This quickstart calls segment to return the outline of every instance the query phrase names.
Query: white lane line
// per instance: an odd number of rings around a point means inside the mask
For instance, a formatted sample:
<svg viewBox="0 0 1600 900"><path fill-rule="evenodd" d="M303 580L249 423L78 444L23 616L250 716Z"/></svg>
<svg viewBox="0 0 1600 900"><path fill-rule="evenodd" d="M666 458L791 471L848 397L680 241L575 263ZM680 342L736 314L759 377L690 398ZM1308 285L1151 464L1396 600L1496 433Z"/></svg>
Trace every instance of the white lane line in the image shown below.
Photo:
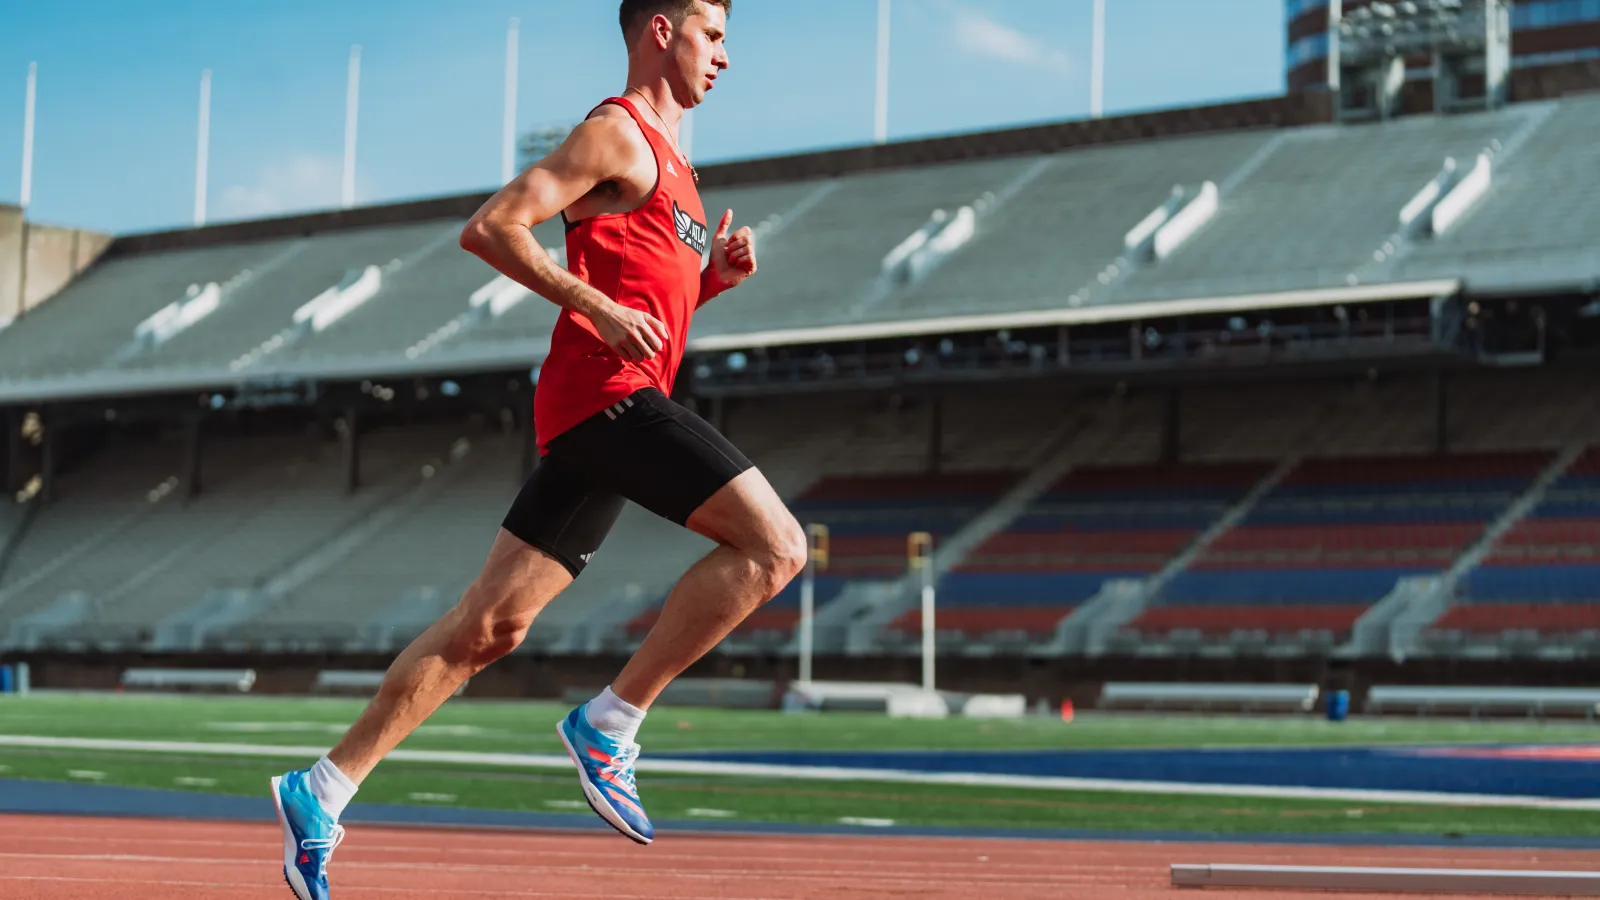
<svg viewBox="0 0 1600 900"><path fill-rule="evenodd" d="M407 796L413 801L433 803L454 803L457 799L457 795L446 793L418 792L412 792Z"/></svg>
<svg viewBox="0 0 1600 900"><path fill-rule="evenodd" d="M70 778L81 780L100 781L106 777L106 773L102 771L78 769L68 769L67 774Z"/></svg>
<svg viewBox="0 0 1600 900"><path fill-rule="evenodd" d="M217 779L205 777L183 776L179 776L174 779L174 783L179 786L190 787L215 787L218 783Z"/></svg>
<svg viewBox="0 0 1600 900"><path fill-rule="evenodd" d="M719 818L723 819L736 817L736 811L712 808L689 808L686 812L687 816L706 818Z"/></svg>
<svg viewBox="0 0 1600 900"><path fill-rule="evenodd" d="M577 800L555 799L544 800L544 806L555 809L570 809L574 810L589 809L586 802Z"/></svg>
<svg viewBox="0 0 1600 900"><path fill-rule="evenodd" d="M638 764L639 771L649 773L845 782L869 782L1119 793L1283 799L1428 806L1600 811L1600 798L1571 799L1516 795L1222 784L950 772L725 762L717 761L643 759ZM316 759L327 753L329 748L225 743L69 738L0 734L0 746L293 759ZM567 755L396 750L386 758L397 761L519 769L550 769L570 771L572 763Z"/></svg>

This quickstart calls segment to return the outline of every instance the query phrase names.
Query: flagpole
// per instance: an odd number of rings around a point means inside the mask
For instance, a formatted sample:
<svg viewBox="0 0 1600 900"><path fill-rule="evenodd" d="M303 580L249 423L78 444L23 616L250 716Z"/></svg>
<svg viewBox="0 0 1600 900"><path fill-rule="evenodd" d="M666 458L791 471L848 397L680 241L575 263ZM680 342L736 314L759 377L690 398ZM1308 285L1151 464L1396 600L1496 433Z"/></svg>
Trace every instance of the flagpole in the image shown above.
<svg viewBox="0 0 1600 900"><path fill-rule="evenodd" d="M26 290L29 249L29 234L28 209L31 203L35 125L37 75L37 62L30 62L26 80L20 201L19 202L21 215L19 241L17 318L21 317L27 310Z"/></svg>
<svg viewBox="0 0 1600 900"><path fill-rule="evenodd" d="M212 73L210 69L204 69L201 73L194 207L194 223L196 227L204 226L207 218L207 189L208 179L211 85Z"/></svg>
<svg viewBox="0 0 1600 900"><path fill-rule="evenodd" d="M341 193L341 204L343 208L351 208L355 202L355 164L359 100L361 49L360 45L352 45L350 52L347 81L345 139Z"/></svg>
<svg viewBox="0 0 1600 900"><path fill-rule="evenodd" d="M891 0L878 0L878 30L874 141L879 144L886 143L888 136L888 115L889 91Z"/></svg>
<svg viewBox="0 0 1600 900"><path fill-rule="evenodd" d="M1093 0L1093 15L1090 114L1091 118L1101 118L1104 112L1105 40L1105 0Z"/></svg>
<svg viewBox="0 0 1600 900"><path fill-rule="evenodd" d="M510 18L508 26L506 45L502 148L501 184L509 183L515 176L516 131L519 25L518 18Z"/></svg>

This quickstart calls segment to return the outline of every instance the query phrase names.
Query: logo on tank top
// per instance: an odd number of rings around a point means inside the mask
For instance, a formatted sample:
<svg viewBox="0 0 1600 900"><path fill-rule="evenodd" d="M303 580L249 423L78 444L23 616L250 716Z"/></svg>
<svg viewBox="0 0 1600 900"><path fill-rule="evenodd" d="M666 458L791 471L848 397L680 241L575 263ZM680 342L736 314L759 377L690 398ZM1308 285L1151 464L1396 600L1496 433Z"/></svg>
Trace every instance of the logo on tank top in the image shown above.
<svg viewBox="0 0 1600 900"><path fill-rule="evenodd" d="M666 170L668 174L675 176L678 175L671 160L668 160L666 164Z"/></svg>
<svg viewBox="0 0 1600 900"><path fill-rule="evenodd" d="M694 220L688 212L680 208L674 200L673 209L675 227L678 238L697 253L702 255L706 252L708 243L708 232L705 224Z"/></svg>

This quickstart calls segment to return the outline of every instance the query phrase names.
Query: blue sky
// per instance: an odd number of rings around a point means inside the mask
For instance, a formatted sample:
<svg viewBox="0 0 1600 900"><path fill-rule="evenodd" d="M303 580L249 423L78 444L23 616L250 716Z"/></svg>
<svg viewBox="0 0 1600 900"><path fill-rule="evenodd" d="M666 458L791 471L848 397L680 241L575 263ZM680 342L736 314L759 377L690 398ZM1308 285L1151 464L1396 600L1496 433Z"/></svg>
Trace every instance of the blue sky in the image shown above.
<svg viewBox="0 0 1600 900"><path fill-rule="evenodd" d="M32 218L123 233L187 225L192 217L198 78L203 68L214 70L209 204L212 221L331 207L338 201L347 54L351 43L364 47L356 197L366 203L489 189L498 181L505 28L510 16L521 18L519 127L576 121L598 100L623 88L623 52L612 0L235 0L79 0L73 3L0 0L0 203L19 199L25 73L30 60L40 65ZM1082 117L1088 112L1091 0L894 0L890 135L899 138ZM694 156L704 162L860 143L871 138L876 0L741 0L730 23L731 69L696 116ZM1108 0L1107 111L1112 113L1280 93L1283 81L1283 1L1276 0Z"/></svg>

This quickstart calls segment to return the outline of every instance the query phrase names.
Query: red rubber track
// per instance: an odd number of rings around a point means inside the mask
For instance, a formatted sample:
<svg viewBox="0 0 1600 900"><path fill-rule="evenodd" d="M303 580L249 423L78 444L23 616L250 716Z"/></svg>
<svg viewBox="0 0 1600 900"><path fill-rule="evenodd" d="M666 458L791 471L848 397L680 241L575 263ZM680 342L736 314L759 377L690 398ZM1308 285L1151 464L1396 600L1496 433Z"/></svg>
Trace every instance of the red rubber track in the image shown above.
<svg viewBox="0 0 1600 900"><path fill-rule="evenodd" d="M390 898L533 898L631 900L716 897L731 900L809 900L813 898L1028 898L1267 897L1267 892L1185 891L1169 887L1169 865L1173 862L1498 868L1593 869L1600 867L1600 852L1546 851L1463 851L1430 849L1048 842L933 838L667 835L650 847L638 847L618 836L594 833L444 831L362 826L353 829L331 866L333 896L339 900ZM0 816L0 897L12 900L291 900L281 877L281 839L276 825L13 816Z"/></svg>

